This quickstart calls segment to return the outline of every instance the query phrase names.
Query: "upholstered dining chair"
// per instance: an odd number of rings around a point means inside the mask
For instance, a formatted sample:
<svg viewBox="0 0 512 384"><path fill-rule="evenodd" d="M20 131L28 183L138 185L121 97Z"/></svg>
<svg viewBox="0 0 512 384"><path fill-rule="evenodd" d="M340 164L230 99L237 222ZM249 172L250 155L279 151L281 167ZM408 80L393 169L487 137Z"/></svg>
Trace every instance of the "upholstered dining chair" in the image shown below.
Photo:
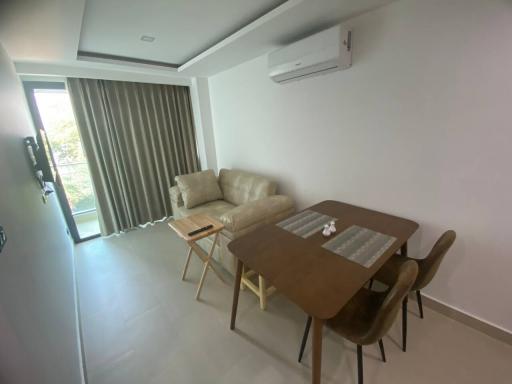
<svg viewBox="0 0 512 384"><path fill-rule="evenodd" d="M326 325L345 338L357 344L358 383L363 384L363 373L362 346L379 342L382 360L386 362L384 347L382 339L392 325L400 309L401 303L410 290L418 274L418 266L416 262L411 260L401 266L394 282L386 292L375 292L365 288L358 291L355 295L334 318L327 320ZM299 354L299 362L301 361L307 340L311 323L311 317L308 317Z"/></svg>
<svg viewBox="0 0 512 384"><path fill-rule="evenodd" d="M424 318L422 303L421 290L430 283L438 270L441 263L444 257L454 242L457 234L452 230L448 230L442 234L433 247L428 255L423 259L414 259L397 254L392 256L376 274L372 280L376 280L381 282L389 286L393 284L400 269L403 264L410 260L415 260L418 264L419 268L419 272L415 282L412 286L411 291L415 291L420 315L422 319ZM408 297L406 296L402 304L402 344L403 351L406 351L407 339L407 313ZM370 290L372 285L372 281L370 283Z"/></svg>

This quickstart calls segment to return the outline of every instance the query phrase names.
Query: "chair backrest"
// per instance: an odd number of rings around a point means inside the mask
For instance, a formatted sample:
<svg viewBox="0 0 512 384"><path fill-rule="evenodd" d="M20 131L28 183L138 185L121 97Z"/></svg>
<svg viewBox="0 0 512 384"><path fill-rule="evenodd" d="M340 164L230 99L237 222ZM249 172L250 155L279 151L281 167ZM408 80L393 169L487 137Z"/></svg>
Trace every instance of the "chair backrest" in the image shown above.
<svg viewBox="0 0 512 384"><path fill-rule="evenodd" d="M275 195L277 187L274 182L265 177L239 170L235 170L221 169L219 173L219 184L223 192L224 200L235 205L239 205L266 197Z"/></svg>
<svg viewBox="0 0 512 384"><path fill-rule="evenodd" d="M437 272L444 257L456 239L456 233L452 230L448 230L441 235L426 258L417 261L419 266L419 270L418 277L413 286L413 290L419 290L429 284Z"/></svg>
<svg viewBox="0 0 512 384"><path fill-rule="evenodd" d="M402 265L397 276L397 279L393 286L390 288L379 309L373 323L368 332L364 337L364 344L372 344L379 340L387 333L394 322L402 304L403 300L410 290L418 274L418 264L413 260L409 260Z"/></svg>

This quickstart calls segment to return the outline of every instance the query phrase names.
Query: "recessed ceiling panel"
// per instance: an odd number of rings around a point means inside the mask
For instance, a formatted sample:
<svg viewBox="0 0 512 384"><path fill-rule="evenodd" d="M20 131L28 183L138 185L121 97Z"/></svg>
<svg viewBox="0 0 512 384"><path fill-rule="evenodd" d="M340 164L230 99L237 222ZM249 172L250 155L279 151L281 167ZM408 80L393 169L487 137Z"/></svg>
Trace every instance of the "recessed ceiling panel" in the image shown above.
<svg viewBox="0 0 512 384"><path fill-rule="evenodd" d="M79 51L105 57L113 56L180 65L259 17L285 2L285 0L87 0L80 39Z"/></svg>

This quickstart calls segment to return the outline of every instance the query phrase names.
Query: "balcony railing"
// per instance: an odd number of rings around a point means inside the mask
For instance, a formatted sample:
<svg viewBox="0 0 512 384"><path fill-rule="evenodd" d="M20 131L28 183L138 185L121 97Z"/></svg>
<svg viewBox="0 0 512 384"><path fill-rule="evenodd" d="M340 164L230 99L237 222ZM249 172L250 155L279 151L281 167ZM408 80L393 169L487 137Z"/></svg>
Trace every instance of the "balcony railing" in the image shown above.
<svg viewBox="0 0 512 384"><path fill-rule="evenodd" d="M70 163L59 164L58 167L59 172L66 194L70 206L72 211L73 215L84 213L91 211L96 210L94 194L89 171L88 166L86 162L76 162Z"/></svg>

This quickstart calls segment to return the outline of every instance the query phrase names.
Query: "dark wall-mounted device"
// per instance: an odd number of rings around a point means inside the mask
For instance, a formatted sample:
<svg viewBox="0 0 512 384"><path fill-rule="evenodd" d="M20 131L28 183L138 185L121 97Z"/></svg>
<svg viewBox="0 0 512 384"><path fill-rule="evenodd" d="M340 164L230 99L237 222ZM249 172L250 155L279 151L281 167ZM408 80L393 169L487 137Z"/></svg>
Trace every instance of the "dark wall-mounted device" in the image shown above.
<svg viewBox="0 0 512 384"><path fill-rule="evenodd" d="M0 226L0 253L1 253L3 248L7 241L7 238L4 230L2 226Z"/></svg>
<svg viewBox="0 0 512 384"><path fill-rule="evenodd" d="M51 153L49 148L49 144L44 131L43 130L37 135L37 139L33 137L27 137L22 140L24 144L29 162L32 168L35 177L41 189L43 203L46 203L49 195L55 191L51 187L47 182L56 182L56 175L55 170L50 163Z"/></svg>
<svg viewBox="0 0 512 384"><path fill-rule="evenodd" d="M24 138L24 143L27 153L28 158L32 166L37 179L43 182L55 182L54 172L50 164L49 157L50 156L46 136L43 138L44 132L42 132L36 137L28 137Z"/></svg>

